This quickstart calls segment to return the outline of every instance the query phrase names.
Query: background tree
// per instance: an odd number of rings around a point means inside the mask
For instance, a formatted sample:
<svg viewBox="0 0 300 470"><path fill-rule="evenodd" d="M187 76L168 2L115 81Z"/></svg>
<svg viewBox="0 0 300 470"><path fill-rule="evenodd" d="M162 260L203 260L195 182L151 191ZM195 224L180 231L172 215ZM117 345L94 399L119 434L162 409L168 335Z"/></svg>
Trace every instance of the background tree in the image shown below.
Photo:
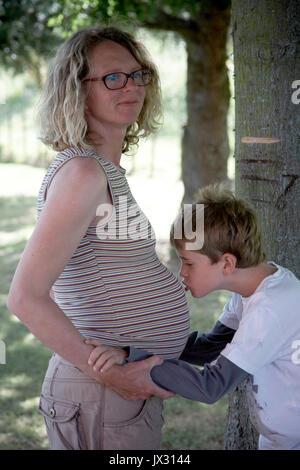
<svg viewBox="0 0 300 470"><path fill-rule="evenodd" d="M300 79L299 48L300 4L298 0L243 0L232 0L232 13L233 37L234 42L236 141L235 147L236 169L236 193L252 203L261 222L267 258L288 268L300 278L300 226L299 222L300 178L299 146L300 140L299 103L295 96L294 82ZM231 394L229 401L226 449L252 449L257 447L257 435L249 423L247 402L245 395L246 383Z"/></svg>
<svg viewBox="0 0 300 470"><path fill-rule="evenodd" d="M74 2L70 0L58 0L52 3L45 0L3 0L0 4L0 37L3 48L0 54L0 61L7 66L12 66L18 71L30 66L39 81L39 58L49 56L58 41L80 28L114 21L116 17L125 18L147 28L166 31L173 31L185 40L187 55L187 122L184 128L182 142L182 178L185 190L183 201L188 202L193 199L193 195L201 186L218 181L227 180L227 161L229 153L227 130L227 117L230 93L226 65L226 53L227 33L230 15L230 0L163 0L78 0Z"/></svg>

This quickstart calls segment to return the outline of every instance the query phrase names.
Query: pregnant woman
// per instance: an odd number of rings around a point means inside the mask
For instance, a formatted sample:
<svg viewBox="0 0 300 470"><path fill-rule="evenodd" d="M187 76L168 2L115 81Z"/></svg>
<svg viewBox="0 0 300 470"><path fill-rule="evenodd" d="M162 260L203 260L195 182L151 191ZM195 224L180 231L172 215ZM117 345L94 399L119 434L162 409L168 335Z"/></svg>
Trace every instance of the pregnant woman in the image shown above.
<svg viewBox="0 0 300 470"><path fill-rule="evenodd" d="M155 238L149 222L136 203L126 180L125 169L120 166L121 155L137 144L139 137L149 135L157 126L161 108L158 72L144 48L132 35L115 28L90 28L78 32L68 39L59 50L47 80L41 114L43 142L58 152L43 180L38 199L38 222L23 254L12 283L7 304L10 310L53 352L42 388L39 410L44 417L51 449L159 449L161 436L163 399L170 397L169 393L153 385L151 395L132 401L126 400L126 387L132 392L137 384L130 384L130 365L112 367L110 371L102 374L87 364L92 347L86 340L113 346L136 346L164 358L178 358L184 347L189 331L189 314L184 292L179 282L160 262L155 251Z"/></svg>

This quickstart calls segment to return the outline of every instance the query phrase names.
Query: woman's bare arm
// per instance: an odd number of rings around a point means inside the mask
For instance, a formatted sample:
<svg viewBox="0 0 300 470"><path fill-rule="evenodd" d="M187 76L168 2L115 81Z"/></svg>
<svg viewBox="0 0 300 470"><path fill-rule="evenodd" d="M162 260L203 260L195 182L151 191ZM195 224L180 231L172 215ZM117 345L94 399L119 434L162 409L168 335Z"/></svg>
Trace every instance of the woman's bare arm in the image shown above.
<svg viewBox="0 0 300 470"><path fill-rule="evenodd" d="M8 308L29 328L36 337L48 347L83 370L87 371L87 362L91 347L84 344L84 339L51 298L49 294L51 287L62 271L79 244L89 225L96 215L97 206L106 200L107 183L105 175L97 161L90 158L76 158L69 162L60 169L53 180L49 190L46 202L36 227L25 249L16 271L10 290L7 303Z"/></svg>

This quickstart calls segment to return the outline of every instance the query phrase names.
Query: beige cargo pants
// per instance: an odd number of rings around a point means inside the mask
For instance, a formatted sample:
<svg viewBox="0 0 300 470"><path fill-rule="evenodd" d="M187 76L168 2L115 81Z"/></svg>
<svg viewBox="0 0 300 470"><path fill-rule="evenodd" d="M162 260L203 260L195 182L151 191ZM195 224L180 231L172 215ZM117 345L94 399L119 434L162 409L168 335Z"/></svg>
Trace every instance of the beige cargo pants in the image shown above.
<svg viewBox="0 0 300 470"><path fill-rule="evenodd" d="M127 401L107 387L97 382L85 374L79 369L56 354L52 354L43 384L39 405L39 411L44 417L51 449L60 450L132 450L159 449L160 445L163 422L162 411L162 400L157 397L151 397L145 401Z"/></svg>

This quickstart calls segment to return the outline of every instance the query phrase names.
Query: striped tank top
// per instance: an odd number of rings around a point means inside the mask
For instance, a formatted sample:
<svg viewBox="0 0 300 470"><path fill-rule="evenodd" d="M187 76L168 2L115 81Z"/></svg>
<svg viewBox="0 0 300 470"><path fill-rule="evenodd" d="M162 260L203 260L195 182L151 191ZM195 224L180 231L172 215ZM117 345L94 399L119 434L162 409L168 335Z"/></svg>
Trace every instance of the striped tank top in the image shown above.
<svg viewBox="0 0 300 470"><path fill-rule="evenodd" d="M98 340L105 344L122 347L132 345L139 349L145 349L164 358L178 358L185 345L189 332L189 312L184 290L178 280L158 259L155 249L155 237L152 227L132 196L125 174L126 170L101 157L91 148L87 150L73 147L60 152L50 166L43 180L38 198L37 208L39 217L44 205L48 188L56 172L71 159L77 157L91 157L96 159L106 174L109 190L113 203L107 216L96 224L91 224L62 272L52 287L55 301L60 308L84 337Z"/></svg>

